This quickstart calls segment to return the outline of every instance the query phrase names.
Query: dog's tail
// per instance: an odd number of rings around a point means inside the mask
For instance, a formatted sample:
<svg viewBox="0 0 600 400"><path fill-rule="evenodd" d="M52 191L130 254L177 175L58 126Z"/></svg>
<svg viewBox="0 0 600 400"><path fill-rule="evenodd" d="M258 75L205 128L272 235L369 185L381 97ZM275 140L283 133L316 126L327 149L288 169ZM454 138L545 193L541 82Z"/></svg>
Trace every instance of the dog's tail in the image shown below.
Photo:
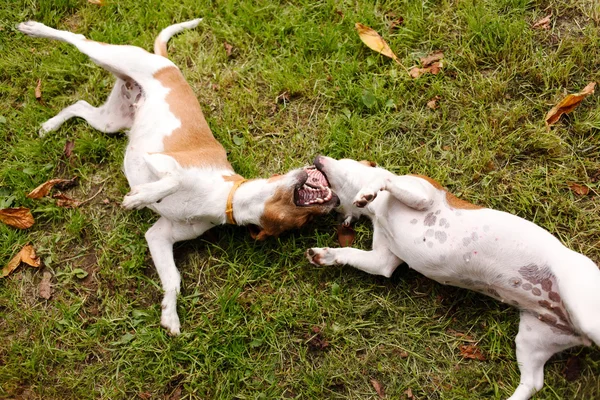
<svg viewBox="0 0 600 400"><path fill-rule="evenodd" d="M186 29L191 29L196 27L202 20L202 17L197 19L192 20L185 22L176 24L169 26L161 31L154 43L154 54L162 56L167 58L167 43L172 36Z"/></svg>

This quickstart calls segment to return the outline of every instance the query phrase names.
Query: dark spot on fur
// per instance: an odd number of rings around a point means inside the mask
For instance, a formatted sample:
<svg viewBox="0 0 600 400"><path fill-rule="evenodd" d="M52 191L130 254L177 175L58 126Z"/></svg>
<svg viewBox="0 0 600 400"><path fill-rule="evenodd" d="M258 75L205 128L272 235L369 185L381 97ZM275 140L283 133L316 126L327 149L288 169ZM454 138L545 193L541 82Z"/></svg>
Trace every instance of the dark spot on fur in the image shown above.
<svg viewBox="0 0 600 400"><path fill-rule="evenodd" d="M477 241L478 239L478 234L475 232L473 232L471 236L471 238L473 241Z"/></svg>
<svg viewBox="0 0 600 400"><path fill-rule="evenodd" d="M444 243L447 239L447 235L445 232L441 231L436 231L435 233L435 237L440 243Z"/></svg>
<svg viewBox="0 0 600 400"><path fill-rule="evenodd" d="M553 325L555 325L557 322L557 318L554 316L550 314L541 314L539 319L543 322Z"/></svg>
<svg viewBox="0 0 600 400"><path fill-rule="evenodd" d="M532 294L536 296L541 296L542 292L539 288L535 287L532 290Z"/></svg>
<svg viewBox="0 0 600 400"><path fill-rule="evenodd" d="M556 292L550 291L548 294L549 299L556 302L560 302L561 300L561 299L560 295Z"/></svg>
<svg viewBox="0 0 600 400"><path fill-rule="evenodd" d="M541 268L534 264L530 264L520 268L519 272L523 277L526 280L533 284L540 284L543 280L554 278L548 267L543 267Z"/></svg>
<svg viewBox="0 0 600 400"><path fill-rule="evenodd" d="M425 234L425 236L429 237L433 237L434 235L434 230L432 229L428 229Z"/></svg>
<svg viewBox="0 0 600 400"><path fill-rule="evenodd" d="M532 289L532 285L528 283L526 283L522 285L522 288L527 291L531 290Z"/></svg>
<svg viewBox="0 0 600 400"><path fill-rule="evenodd" d="M463 246L468 246L471 242L471 238L467 237L466 237L464 238L463 239Z"/></svg>
<svg viewBox="0 0 600 400"><path fill-rule="evenodd" d="M437 210L435 213L435 215L439 215L441 212L441 210Z"/></svg>
<svg viewBox="0 0 600 400"><path fill-rule="evenodd" d="M546 292L550 292L552 289L552 280L548 278L541 280L541 284L542 290L544 290Z"/></svg>
<svg viewBox="0 0 600 400"><path fill-rule="evenodd" d="M429 241L427 244L429 248L432 248L434 244L433 242Z"/></svg>
<svg viewBox="0 0 600 400"><path fill-rule="evenodd" d="M496 289L492 287L490 287L487 289L487 293L491 296L498 299L501 299L501 297Z"/></svg>
<svg viewBox="0 0 600 400"><path fill-rule="evenodd" d="M447 221L445 218L441 218L439 222L439 226L442 227L444 227L446 225Z"/></svg>
<svg viewBox="0 0 600 400"><path fill-rule="evenodd" d="M409 222L412 224L416 224L418 222L417 219L413 219Z"/></svg>
<svg viewBox="0 0 600 400"><path fill-rule="evenodd" d="M424 225L427 226L433 226L435 223L437 219L437 217L432 213L434 212L431 212L427 214L424 220Z"/></svg>

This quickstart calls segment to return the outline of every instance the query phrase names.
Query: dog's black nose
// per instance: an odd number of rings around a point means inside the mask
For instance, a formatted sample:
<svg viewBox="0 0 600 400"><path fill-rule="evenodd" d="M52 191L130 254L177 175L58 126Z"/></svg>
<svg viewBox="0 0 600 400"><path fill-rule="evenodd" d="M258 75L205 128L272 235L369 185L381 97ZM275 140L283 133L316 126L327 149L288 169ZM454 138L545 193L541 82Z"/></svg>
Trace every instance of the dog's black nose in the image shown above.
<svg viewBox="0 0 600 400"><path fill-rule="evenodd" d="M317 168L317 169L321 170L323 167L323 161L324 157L321 155L317 155L313 162L313 163Z"/></svg>

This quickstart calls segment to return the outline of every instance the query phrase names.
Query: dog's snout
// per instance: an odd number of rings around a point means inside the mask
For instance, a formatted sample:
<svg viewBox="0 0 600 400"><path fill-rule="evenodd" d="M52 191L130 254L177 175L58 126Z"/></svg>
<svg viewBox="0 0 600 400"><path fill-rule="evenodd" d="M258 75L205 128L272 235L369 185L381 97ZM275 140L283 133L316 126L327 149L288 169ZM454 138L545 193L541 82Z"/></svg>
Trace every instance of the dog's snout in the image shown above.
<svg viewBox="0 0 600 400"><path fill-rule="evenodd" d="M321 155L317 155L313 162L314 165L320 170L322 169L324 165L325 157Z"/></svg>

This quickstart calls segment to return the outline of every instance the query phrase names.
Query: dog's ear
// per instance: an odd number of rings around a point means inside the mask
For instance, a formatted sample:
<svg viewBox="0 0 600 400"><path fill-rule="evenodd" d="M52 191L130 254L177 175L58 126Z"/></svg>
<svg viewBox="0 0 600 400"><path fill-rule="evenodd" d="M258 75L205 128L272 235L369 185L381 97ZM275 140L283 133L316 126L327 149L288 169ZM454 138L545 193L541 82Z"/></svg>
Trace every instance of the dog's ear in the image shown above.
<svg viewBox="0 0 600 400"><path fill-rule="evenodd" d="M252 238L259 241L265 240L268 236L270 236L265 230L260 227L256 225L250 224L252 225L248 225L248 229Z"/></svg>
<svg viewBox="0 0 600 400"><path fill-rule="evenodd" d="M375 162L366 160L363 160L359 161L359 162L369 167L375 167L378 165Z"/></svg>

